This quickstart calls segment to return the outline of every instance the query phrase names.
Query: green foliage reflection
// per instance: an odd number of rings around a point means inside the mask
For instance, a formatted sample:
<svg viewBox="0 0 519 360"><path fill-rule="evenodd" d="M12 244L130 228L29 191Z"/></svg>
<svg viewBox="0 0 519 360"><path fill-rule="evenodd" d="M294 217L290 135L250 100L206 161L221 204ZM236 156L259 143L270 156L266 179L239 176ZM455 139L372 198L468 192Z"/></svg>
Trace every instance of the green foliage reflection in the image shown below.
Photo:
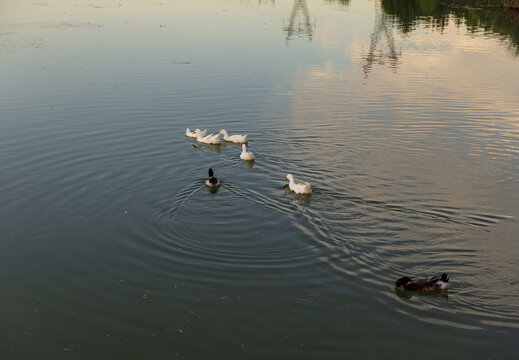
<svg viewBox="0 0 519 360"><path fill-rule="evenodd" d="M395 20L400 31L407 33L413 31L418 23L426 23L438 29L443 30L449 23L449 21L454 21L457 25L465 24L469 30L474 32L485 31L502 35L512 43L516 53L519 53L519 10L504 8L501 0L451 0L447 1L433 0L381 0L381 5L384 12L395 17Z"/></svg>

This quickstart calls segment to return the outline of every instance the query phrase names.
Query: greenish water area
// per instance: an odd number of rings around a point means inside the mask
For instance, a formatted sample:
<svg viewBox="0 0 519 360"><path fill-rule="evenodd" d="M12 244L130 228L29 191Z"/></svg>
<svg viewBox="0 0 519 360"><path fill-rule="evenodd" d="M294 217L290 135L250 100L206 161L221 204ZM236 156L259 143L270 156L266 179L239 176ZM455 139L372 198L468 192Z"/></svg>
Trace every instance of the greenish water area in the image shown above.
<svg viewBox="0 0 519 360"><path fill-rule="evenodd" d="M400 359L415 356L421 359L516 359L519 337L519 15L494 1L240 0L147 1L129 0L0 1L0 359ZM257 159L252 163L240 160L240 144L204 145L185 135L186 128L249 135L248 146ZM399 277L426 278L450 271L449 290L431 294L395 292L394 283ZM299 182L310 182L314 193L303 196L290 192L285 176L290 173ZM203 183L211 167L223 185L211 192Z"/></svg>

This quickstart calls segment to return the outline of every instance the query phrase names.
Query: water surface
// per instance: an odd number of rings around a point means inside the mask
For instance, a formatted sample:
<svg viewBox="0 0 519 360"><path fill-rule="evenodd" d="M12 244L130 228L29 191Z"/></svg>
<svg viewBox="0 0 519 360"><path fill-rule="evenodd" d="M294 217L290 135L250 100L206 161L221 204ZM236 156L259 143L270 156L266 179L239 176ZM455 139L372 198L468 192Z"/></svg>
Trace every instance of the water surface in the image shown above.
<svg viewBox="0 0 519 360"><path fill-rule="evenodd" d="M2 3L0 33L0 268L2 320L0 354L7 359L232 358L276 359L309 358L400 358L416 353L425 358L509 359L516 356L519 326L519 222L519 102L518 21L494 3L399 1L168 1L153 3L134 1L58 1ZM186 127L248 134L257 161L250 165L239 160L239 145L204 146L184 136ZM451 271L450 291L432 296L399 296L392 286L399 276L426 277ZM288 192L284 178L287 173L312 184L314 192L309 198ZM209 192L202 183L211 166L224 185L216 192Z"/></svg>

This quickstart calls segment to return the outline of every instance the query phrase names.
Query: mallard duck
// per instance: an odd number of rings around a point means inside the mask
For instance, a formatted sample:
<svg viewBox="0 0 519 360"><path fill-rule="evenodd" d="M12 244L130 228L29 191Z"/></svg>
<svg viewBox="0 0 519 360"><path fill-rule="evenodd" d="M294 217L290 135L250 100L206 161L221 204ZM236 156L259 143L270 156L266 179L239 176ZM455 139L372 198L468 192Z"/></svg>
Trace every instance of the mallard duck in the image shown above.
<svg viewBox="0 0 519 360"><path fill-rule="evenodd" d="M242 147L242 153L240 154L240 158L243 160L255 160L255 157L253 153L249 151L247 151L247 148L245 144L243 144Z"/></svg>
<svg viewBox="0 0 519 360"><path fill-rule="evenodd" d="M229 136L227 132L227 131L222 129L219 133L223 135L223 139L226 141L236 143L247 143L248 141L248 135L233 135Z"/></svg>
<svg viewBox="0 0 519 360"><path fill-rule="evenodd" d="M402 288L410 291L414 291L421 292L442 290L447 288L449 279L449 272L443 273L439 276L436 276L429 279L423 279L415 281L408 277L403 277L397 280L395 284L396 288Z"/></svg>
<svg viewBox="0 0 519 360"><path fill-rule="evenodd" d="M210 168L208 172L209 177L204 180L205 185L211 188L215 188L220 186L221 185L219 179L215 177L214 178L214 174L212 168Z"/></svg>
<svg viewBox="0 0 519 360"><path fill-rule="evenodd" d="M206 136L207 132L207 129L206 129L202 131L200 129L196 128L192 133L188 127L186 130L186 136L193 138L196 138L198 135L199 132L202 136Z"/></svg>
<svg viewBox="0 0 519 360"><path fill-rule="evenodd" d="M310 184L306 182L302 184L296 184L293 175L289 174L288 173L284 180L289 180L289 186L290 190L298 194L311 194L312 192L311 186Z"/></svg>
<svg viewBox="0 0 519 360"><path fill-rule="evenodd" d="M204 136L200 133L197 133L197 138L196 138L198 142L208 144L220 144L221 141L219 132L217 135L211 134L210 135Z"/></svg>

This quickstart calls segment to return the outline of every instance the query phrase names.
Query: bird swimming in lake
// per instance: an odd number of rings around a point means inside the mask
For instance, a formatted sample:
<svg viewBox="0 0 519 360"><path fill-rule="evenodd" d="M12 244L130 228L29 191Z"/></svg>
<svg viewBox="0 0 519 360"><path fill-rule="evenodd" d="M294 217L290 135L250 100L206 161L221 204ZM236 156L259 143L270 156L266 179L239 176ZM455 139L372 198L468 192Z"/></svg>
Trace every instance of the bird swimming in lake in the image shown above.
<svg viewBox="0 0 519 360"><path fill-rule="evenodd" d="M250 160L255 160L255 157L253 153L249 151L247 151L247 148L245 144L243 144L242 147L242 153L240 154L240 158L243 160L247 160L252 161Z"/></svg>
<svg viewBox="0 0 519 360"><path fill-rule="evenodd" d="M288 173L284 180L289 180L289 186L290 190L298 194L311 194L312 192L311 186L310 184L306 182L302 184L301 183L299 184L295 183L295 181L293 175L289 174Z"/></svg>
<svg viewBox="0 0 519 360"><path fill-rule="evenodd" d="M215 188L220 186L221 185L219 179L215 177L214 178L214 174L212 168L210 168L208 172L209 177L208 178L204 180L205 185L211 188Z"/></svg>
<svg viewBox="0 0 519 360"><path fill-rule="evenodd" d="M200 129L196 128L192 133L188 127L186 130L186 136L193 138L197 138L199 132L202 136L206 136L207 132L207 129L206 129L202 131Z"/></svg>
<svg viewBox="0 0 519 360"><path fill-rule="evenodd" d="M442 290L447 288L449 279L449 272L443 273L439 276L436 276L429 279L423 279L415 281L408 277L403 277L397 280L395 284L396 287L411 291L423 292L432 291Z"/></svg>
<svg viewBox="0 0 519 360"><path fill-rule="evenodd" d="M231 135L229 136L227 131L222 129L220 132L220 134L222 134L225 141L236 143L247 143L248 141L248 135Z"/></svg>
<svg viewBox="0 0 519 360"><path fill-rule="evenodd" d="M204 137L201 133L197 133L197 138L196 138L198 142L208 144L220 144L221 140L220 137L220 133L216 134L217 135L212 134L205 136Z"/></svg>

